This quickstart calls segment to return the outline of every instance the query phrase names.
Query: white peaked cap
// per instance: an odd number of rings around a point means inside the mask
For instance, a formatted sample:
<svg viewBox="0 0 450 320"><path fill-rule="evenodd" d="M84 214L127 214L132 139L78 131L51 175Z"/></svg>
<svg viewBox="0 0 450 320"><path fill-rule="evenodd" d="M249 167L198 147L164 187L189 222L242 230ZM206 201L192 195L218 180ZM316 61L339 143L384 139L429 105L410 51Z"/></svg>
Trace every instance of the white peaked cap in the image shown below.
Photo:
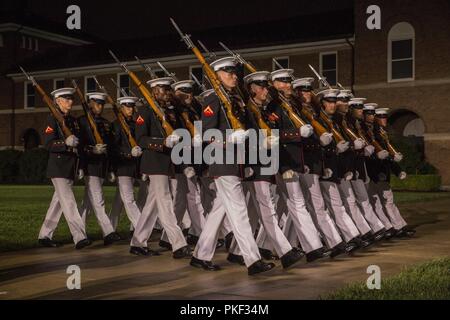
<svg viewBox="0 0 450 320"><path fill-rule="evenodd" d="M62 88L57 90L56 90L52 92L51 91L51 95L55 98L57 98L61 96L68 95L72 95L74 94L76 90L73 88Z"/></svg>
<svg viewBox="0 0 450 320"><path fill-rule="evenodd" d="M341 90L338 96L336 97L341 98L352 98L353 96L352 92L350 91L352 90Z"/></svg>
<svg viewBox="0 0 450 320"><path fill-rule="evenodd" d="M233 57L226 57L217 60L211 63L210 65L213 69L216 72L223 68L230 67L236 67L237 63L236 59Z"/></svg>
<svg viewBox="0 0 450 320"><path fill-rule="evenodd" d="M352 105L364 105L364 102L368 99L364 98L352 98L349 102L350 107Z"/></svg>
<svg viewBox="0 0 450 320"><path fill-rule="evenodd" d="M292 83L294 89L298 88L299 87L312 87L312 85L315 80L314 78L301 78L294 80Z"/></svg>
<svg viewBox="0 0 450 320"><path fill-rule="evenodd" d="M213 89L208 89L210 90L203 91L199 96L204 99L205 98L211 94L215 92L215 90Z"/></svg>
<svg viewBox="0 0 450 320"><path fill-rule="evenodd" d="M293 76L294 70L292 69L280 69L271 73L270 77L272 82L278 80L276 79L285 78L292 78Z"/></svg>
<svg viewBox="0 0 450 320"><path fill-rule="evenodd" d="M317 92L317 97L318 96L324 99L333 98L337 98L338 95L340 91L337 89L326 89L328 90L324 90L318 93Z"/></svg>
<svg viewBox="0 0 450 320"><path fill-rule="evenodd" d="M265 71L260 71L258 72L252 73L244 77L244 79L245 83L249 83L257 81L269 81L270 73L271 72Z"/></svg>
<svg viewBox="0 0 450 320"><path fill-rule="evenodd" d="M105 102L107 95L105 93L99 92L94 92L90 93L88 93L86 94L88 101L89 99L104 100Z"/></svg>
<svg viewBox="0 0 450 320"><path fill-rule="evenodd" d="M193 88L195 83L194 81L190 80L183 80L185 81L180 81L173 84L172 85L173 90L175 91L182 88Z"/></svg>
<svg viewBox="0 0 450 320"><path fill-rule="evenodd" d="M366 103L368 104L364 104L364 111L375 111L375 110L378 106L378 104L374 103Z"/></svg>
<svg viewBox="0 0 450 320"><path fill-rule="evenodd" d="M379 108L375 110L376 115L387 115L389 110L391 109L388 108Z"/></svg>
<svg viewBox="0 0 450 320"><path fill-rule="evenodd" d="M152 88L156 87L157 86L161 86L165 85L170 86L174 83L174 80L170 77L163 77L165 78L160 78L148 81L147 84Z"/></svg>
<svg viewBox="0 0 450 320"><path fill-rule="evenodd" d="M117 99L117 102L120 104L136 104L136 103L139 99L140 98L129 96L125 97L121 97Z"/></svg>

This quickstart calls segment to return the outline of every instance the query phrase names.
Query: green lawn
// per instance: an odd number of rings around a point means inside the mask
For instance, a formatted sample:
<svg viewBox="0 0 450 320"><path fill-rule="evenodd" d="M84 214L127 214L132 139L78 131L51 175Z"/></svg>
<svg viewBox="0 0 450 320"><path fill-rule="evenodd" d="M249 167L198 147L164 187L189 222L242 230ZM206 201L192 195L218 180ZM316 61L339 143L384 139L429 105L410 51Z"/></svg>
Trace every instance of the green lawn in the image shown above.
<svg viewBox="0 0 450 320"><path fill-rule="evenodd" d="M365 283L355 283L341 289L323 298L327 300L450 300L450 258L447 257L404 269L401 273L381 281L381 290L369 290Z"/></svg>
<svg viewBox="0 0 450 320"><path fill-rule="evenodd" d="M53 186L0 186L0 252L5 251L36 247L38 234L53 193ZM450 198L450 193L413 193L404 192L395 194L398 203L436 200L442 198ZM71 242L70 233L63 217L53 239L69 243ZM87 231L89 236L94 239L102 239L101 233L95 218L92 214L88 219ZM115 193L115 187L104 187L106 198L108 213ZM123 235L128 235L129 226L125 213L122 215L118 230ZM77 186L75 189L77 200L81 202L83 194L83 187Z"/></svg>

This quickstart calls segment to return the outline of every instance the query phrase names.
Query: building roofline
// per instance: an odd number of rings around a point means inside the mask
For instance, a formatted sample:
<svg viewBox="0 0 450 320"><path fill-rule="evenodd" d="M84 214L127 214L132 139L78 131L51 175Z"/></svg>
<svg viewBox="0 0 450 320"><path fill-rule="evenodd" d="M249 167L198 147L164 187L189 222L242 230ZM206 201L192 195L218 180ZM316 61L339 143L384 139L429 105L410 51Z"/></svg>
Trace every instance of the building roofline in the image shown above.
<svg viewBox="0 0 450 320"><path fill-rule="evenodd" d="M67 36L56 33L45 31L38 29L15 23L2 23L0 26L0 32L14 32L19 31L26 35L37 37L48 40L65 44L74 45L82 45L93 44L91 42L74 37Z"/></svg>
<svg viewBox="0 0 450 320"><path fill-rule="evenodd" d="M329 50L339 48L348 47L347 39L354 43L354 34L347 37L339 38L331 40L327 40L307 42L270 46L248 48L234 50L238 53L249 59L253 59L270 55L274 56L295 54L312 52L323 49ZM116 73L122 70L116 63L94 65L68 68L43 70L29 73L38 79L49 79L57 77L65 77L69 74L72 76L79 76L84 75L89 72L93 74L103 74ZM156 65L157 60L167 66L174 68L191 64L198 64L198 61L193 54L187 54L185 55L179 55L164 57L141 59L146 64L152 64ZM11 73L6 76L11 78L16 82L24 81L26 77L21 73ZM124 61L131 70L140 70L141 66L135 61ZM227 56L227 52L223 51L216 52L218 57Z"/></svg>

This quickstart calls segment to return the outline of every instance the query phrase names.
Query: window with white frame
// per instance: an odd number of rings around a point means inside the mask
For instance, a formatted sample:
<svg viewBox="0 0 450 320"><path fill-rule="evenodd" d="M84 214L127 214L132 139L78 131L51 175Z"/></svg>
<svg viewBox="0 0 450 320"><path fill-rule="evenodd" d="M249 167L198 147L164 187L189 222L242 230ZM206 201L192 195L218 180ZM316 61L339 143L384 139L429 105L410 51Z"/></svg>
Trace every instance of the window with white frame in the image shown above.
<svg viewBox="0 0 450 320"><path fill-rule="evenodd" d="M275 71L283 68L284 69L288 69L289 67L289 57L277 57L273 59L276 61L272 61L272 70ZM281 66L282 68L279 67Z"/></svg>
<svg viewBox="0 0 450 320"><path fill-rule="evenodd" d="M200 66L190 66L189 69L189 76L191 80L194 80L192 76L193 75L197 78L200 83L203 83L204 79L203 68Z"/></svg>
<svg viewBox="0 0 450 320"><path fill-rule="evenodd" d="M60 89L65 87L65 79L61 79L63 78L59 79L54 79L54 84L53 86L54 90Z"/></svg>
<svg viewBox="0 0 450 320"><path fill-rule="evenodd" d="M34 39L34 49L35 51L39 51L39 40L38 39Z"/></svg>
<svg viewBox="0 0 450 320"><path fill-rule="evenodd" d="M85 78L85 94L95 92L97 91L97 85L95 81L94 77L88 76L86 77Z"/></svg>
<svg viewBox="0 0 450 320"><path fill-rule="evenodd" d="M25 82L24 85L24 107L27 108L35 108L36 104L36 96L35 89L32 83L30 82Z"/></svg>
<svg viewBox="0 0 450 320"><path fill-rule="evenodd" d="M128 75L129 74L123 73L125 74L118 74L117 81L119 87L117 91L117 96L119 97L123 97L122 91L126 91L125 92L129 97L130 93L130 79Z"/></svg>
<svg viewBox="0 0 450 320"><path fill-rule="evenodd" d="M335 52L332 52L328 53L321 53L320 56L320 71L321 75L325 78L331 86L335 86L337 84L338 80L338 72L337 57L337 53Z"/></svg>
<svg viewBox="0 0 450 320"><path fill-rule="evenodd" d="M405 22L401 22L393 26L389 32L388 37L388 80L389 82L414 80L415 76L415 31L411 24Z"/></svg>

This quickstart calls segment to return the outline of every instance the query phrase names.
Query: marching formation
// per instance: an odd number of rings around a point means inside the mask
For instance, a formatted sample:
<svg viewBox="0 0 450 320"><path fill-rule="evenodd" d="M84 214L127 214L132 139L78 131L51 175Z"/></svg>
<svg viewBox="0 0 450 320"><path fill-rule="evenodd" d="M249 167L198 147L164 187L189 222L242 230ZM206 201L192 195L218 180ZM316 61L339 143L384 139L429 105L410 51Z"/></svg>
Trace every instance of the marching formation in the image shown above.
<svg viewBox="0 0 450 320"><path fill-rule="evenodd" d="M105 246L122 240L116 230L121 212L125 211L131 225L130 253L139 256L159 256L159 251L149 249L148 242L154 229L163 229L159 245L172 251L175 259L189 258L191 266L216 272L222 268L212 262L217 248L225 246L228 252L228 262L247 266L249 276L275 268L273 261L279 260L285 270L305 257L308 262L354 252L393 237L412 237L415 231L410 229L397 208L389 182L391 174L406 178L399 165L403 157L390 142L386 129L388 110L360 98L355 98L350 90L332 88L311 66L323 89L315 94L313 87L314 78L294 78L294 70L282 68L273 72L259 70L222 44L231 56L209 61L172 20L181 37L202 64L209 89L198 81L180 80L160 65L168 77L157 77L150 67L141 63L152 79L145 84L111 52L113 57L130 77L143 98L125 92L115 102L100 83L101 92L89 93L85 98L77 86L53 91L50 99L31 76L27 76L44 98L51 111L45 130L45 145L50 153L47 174L54 186L55 191L39 235L40 244L47 247L61 246L51 238L63 213L78 250L91 244L85 229L87 214L94 213L103 233ZM172 153L183 140L177 129L186 129L190 135L189 146L181 149L184 158L195 158L195 149L213 149L214 161L174 163ZM236 159L243 155L234 150L240 148L247 150L262 148L268 153L276 154L278 165L276 172L271 172L265 159ZM106 179L117 182L117 191L111 213L106 212L102 186ZM78 207L72 188L75 179L85 179L84 201ZM76 94L84 108L84 115L77 119L70 114ZM111 123L101 116L106 103L112 105L116 120ZM249 143L249 130L262 131L257 144ZM223 140L208 134L211 130L222 133ZM204 91L198 96L193 95L197 85ZM134 192L135 184L139 184L138 197Z"/></svg>

